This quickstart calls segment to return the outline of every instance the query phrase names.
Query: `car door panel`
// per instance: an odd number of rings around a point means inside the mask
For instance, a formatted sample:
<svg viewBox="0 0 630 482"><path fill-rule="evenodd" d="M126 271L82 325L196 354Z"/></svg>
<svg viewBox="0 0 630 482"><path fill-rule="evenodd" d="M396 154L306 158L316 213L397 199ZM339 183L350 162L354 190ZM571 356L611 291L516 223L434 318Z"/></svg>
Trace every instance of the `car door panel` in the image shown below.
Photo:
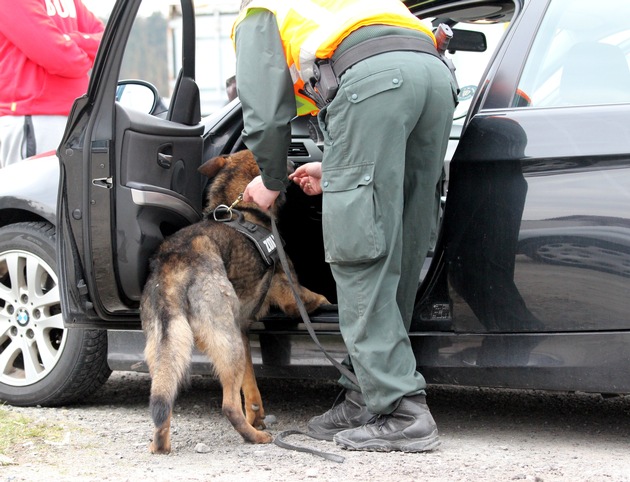
<svg viewBox="0 0 630 482"><path fill-rule="evenodd" d="M139 301L147 270L149 257L165 237L182 227L201 219L202 194L205 184L203 176L197 171L202 159L202 143L203 125L188 126L126 110L118 105L116 119L117 133L116 138L120 176L114 188L116 211L115 219L116 231L116 264L115 271L118 275L118 282L126 298L132 303Z"/></svg>
<svg viewBox="0 0 630 482"><path fill-rule="evenodd" d="M85 99L78 102L72 112L60 151L61 172L60 205L58 216L61 277L70 287L63 295L62 303L67 324L104 327L138 327L138 305L150 255L166 235L201 218L204 178L196 171L202 160L205 126L191 118L176 122L135 110L116 101L115 96L128 41L140 0L132 0L128 3L118 3L112 12L94 67L95 76ZM191 0L181 0L183 28L192 33L180 47L186 60L186 89L194 92L194 11ZM182 96L186 103L182 112L198 113L199 96ZM177 97L178 82L172 96Z"/></svg>

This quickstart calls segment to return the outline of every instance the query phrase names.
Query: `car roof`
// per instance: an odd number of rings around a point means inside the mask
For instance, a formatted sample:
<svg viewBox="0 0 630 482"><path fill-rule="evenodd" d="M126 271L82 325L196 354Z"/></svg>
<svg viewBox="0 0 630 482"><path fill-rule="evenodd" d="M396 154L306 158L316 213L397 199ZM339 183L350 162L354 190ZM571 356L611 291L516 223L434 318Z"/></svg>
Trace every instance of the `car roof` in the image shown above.
<svg viewBox="0 0 630 482"><path fill-rule="evenodd" d="M476 1L466 0L404 0L405 5L416 15L423 18L431 17L435 17L439 18L443 16L447 17L452 23L467 22L483 22L488 23L499 22L503 22L511 19L515 11L516 4L522 4L522 0L480 0Z"/></svg>

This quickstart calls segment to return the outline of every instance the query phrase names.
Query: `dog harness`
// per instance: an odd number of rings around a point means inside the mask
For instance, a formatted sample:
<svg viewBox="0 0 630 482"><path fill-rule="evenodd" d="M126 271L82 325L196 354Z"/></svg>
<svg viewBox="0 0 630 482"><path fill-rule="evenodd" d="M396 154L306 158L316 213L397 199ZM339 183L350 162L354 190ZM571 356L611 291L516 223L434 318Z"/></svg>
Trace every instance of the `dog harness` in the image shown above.
<svg viewBox="0 0 630 482"><path fill-rule="evenodd" d="M270 266L275 265L279 260L277 249L277 242L273 233L267 229L261 226L246 220L242 212L232 208L236 202L231 206L221 205L217 206L213 212L214 221L221 222L242 233L254 243L264 261Z"/></svg>

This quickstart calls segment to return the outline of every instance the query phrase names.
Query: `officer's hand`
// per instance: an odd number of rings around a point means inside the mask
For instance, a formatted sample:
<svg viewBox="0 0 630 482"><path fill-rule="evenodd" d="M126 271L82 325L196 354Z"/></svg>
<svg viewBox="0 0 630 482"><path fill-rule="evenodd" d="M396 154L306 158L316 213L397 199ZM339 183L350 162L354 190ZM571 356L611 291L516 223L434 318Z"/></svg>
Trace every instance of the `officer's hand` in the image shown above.
<svg viewBox="0 0 630 482"><path fill-rule="evenodd" d="M322 192L321 184L322 172L321 162L311 162L300 166L293 173L289 175L289 179L300 186L301 189L308 195L315 195L323 193Z"/></svg>
<svg viewBox="0 0 630 482"><path fill-rule="evenodd" d="M243 193L243 202L255 202L262 210L269 210L281 192L267 189L263 184L261 176L256 176L248 185Z"/></svg>

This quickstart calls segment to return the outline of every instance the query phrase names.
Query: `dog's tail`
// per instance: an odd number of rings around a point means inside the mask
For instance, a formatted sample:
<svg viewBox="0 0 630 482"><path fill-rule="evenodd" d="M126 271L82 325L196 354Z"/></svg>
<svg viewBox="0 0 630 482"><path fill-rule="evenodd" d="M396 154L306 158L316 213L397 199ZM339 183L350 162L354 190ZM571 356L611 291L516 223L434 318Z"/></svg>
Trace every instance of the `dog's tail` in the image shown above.
<svg viewBox="0 0 630 482"><path fill-rule="evenodd" d="M187 319L183 313L173 314L164 309L158 314L156 313L152 324L153 330L145 330L146 340L145 355L151 374L152 379L150 399L150 409L155 427L163 427L169 423L172 410L179 388L187 378L192 356L194 341L193 333Z"/></svg>

